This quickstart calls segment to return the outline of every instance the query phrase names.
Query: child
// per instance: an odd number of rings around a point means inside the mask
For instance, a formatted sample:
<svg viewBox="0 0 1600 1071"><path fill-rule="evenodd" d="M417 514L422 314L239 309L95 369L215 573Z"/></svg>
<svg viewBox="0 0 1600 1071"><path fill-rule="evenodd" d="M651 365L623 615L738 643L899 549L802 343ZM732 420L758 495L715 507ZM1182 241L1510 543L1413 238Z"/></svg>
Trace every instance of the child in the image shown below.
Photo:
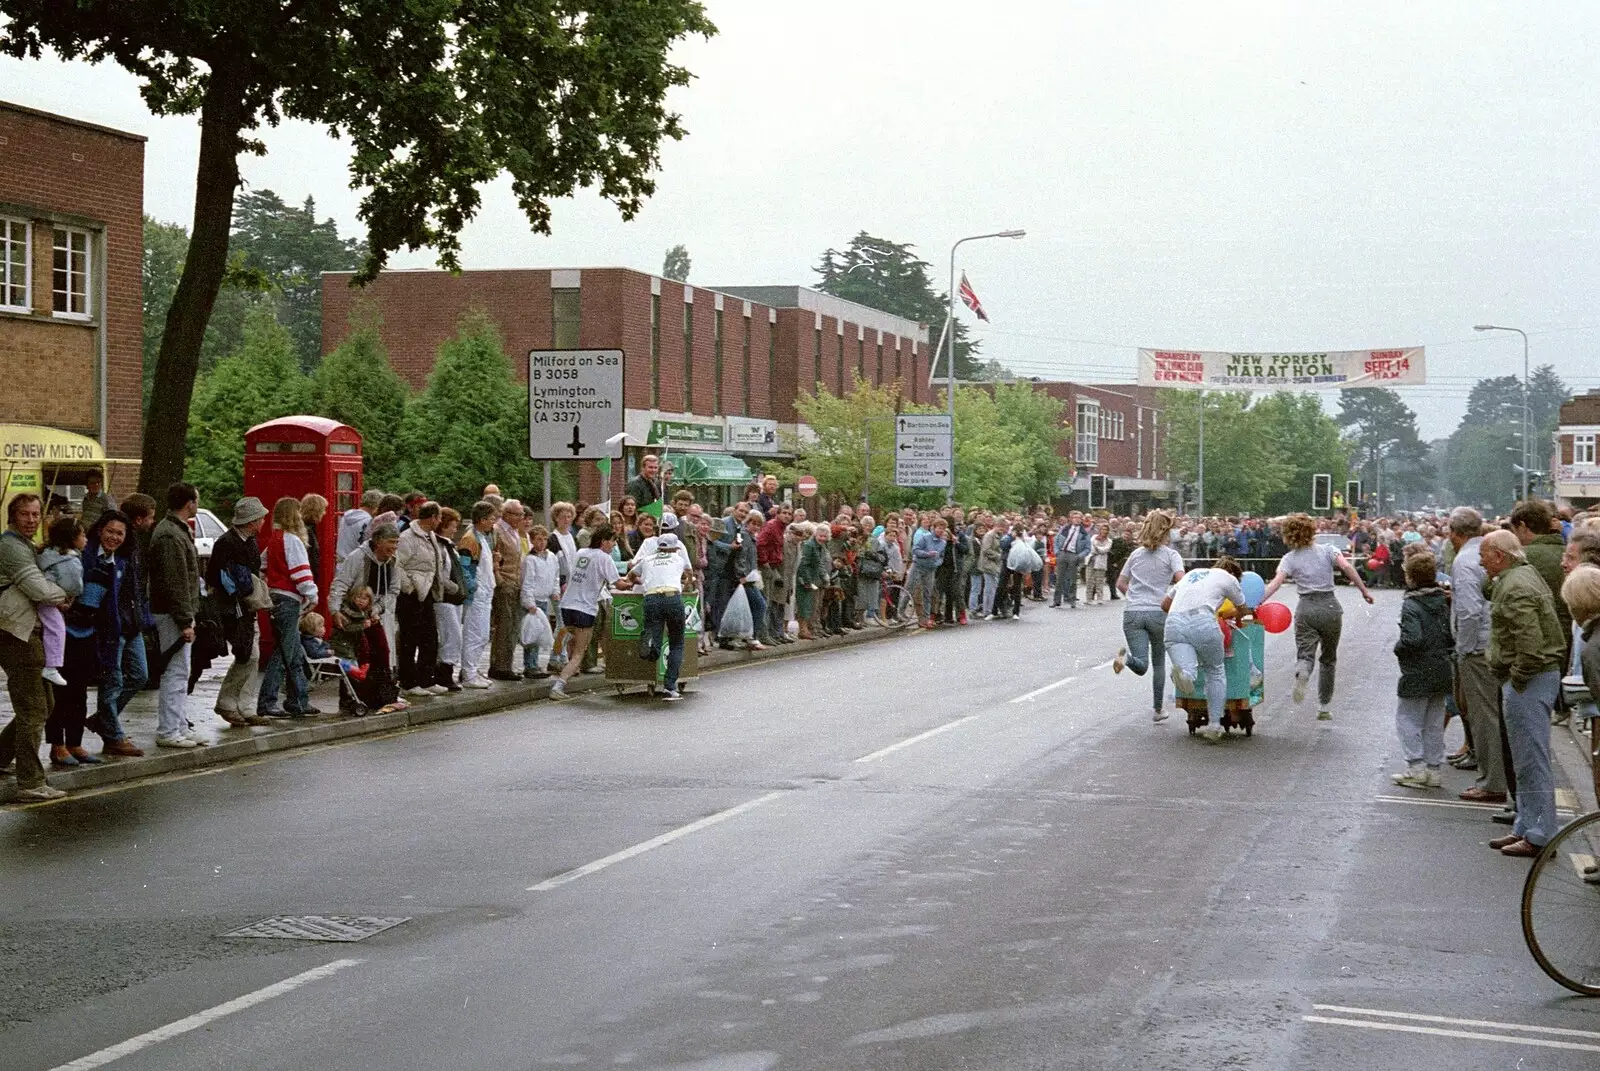
<svg viewBox="0 0 1600 1071"><path fill-rule="evenodd" d="M1406 770L1391 776L1396 785L1416 789L1441 788L1440 769L1444 759L1443 733L1445 720L1445 701L1452 688L1453 645L1449 599L1437 585L1435 556L1426 551L1408 556L1403 566L1407 592L1402 602L1400 635L1394 649L1400 668L1396 717L1397 732L1407 765Z"/></svg>
<svg viewBox="0 0 1600 1071"><path fill-rule="evenodd" d="M309 612L302 616L300 623L301 641L307 659L319 659L331 657L331 650L324 637L325 623L321 615L315 612Z"/></svg>
<svg viewBox="0 0 1600 1071"><path fill-rule="evenodd" d="M343 661L354 695L346 695L341 688L340 709L356 714L363 707L370 710L403 709L408 704L400 699L390 666L389 644L380 618L374 610L374 599L372 589L364 584L350 587L340 611L344 624L334 629L331 641L332 650Z"/></svg>
<svg viewBox="0 0 1600 1071"><path fill-rule="evenodd" d="M86 535L80 522L75 517L58 517L49 525L47 547L39 554L38 565L42 573L74 599L83 593L83 568L80 553L86 542ZM60 672L65 660L65 622L62 608L42 605L37 608L43 635L44 660L43 679L55 685L65 687L68 683Z"/></svg>
<svg viewBox="0 0 1600 1071"><path fill-rule="evenodd" d="M541 613L551 626L550 639L544 643L524 646L524 679L542 679L550 676L550 658L552 651L554 622L553 605L560 592L560 566L556 555L548 549L549 531L541 525L533 525L528 532L530 549L523 562L521 577L521 603L527 614ZM646 514L642 517L653 522L654 518Z"/></svg>
<svg viewBox="0 0 1600 1071"><path fill-rule="evenodd" d="M1112 544L1106 524L1101 524L1096 527L1090 546L1090 553L1088 557L1086 601L1090 603L1099 603L1104 588Z"/></svg>

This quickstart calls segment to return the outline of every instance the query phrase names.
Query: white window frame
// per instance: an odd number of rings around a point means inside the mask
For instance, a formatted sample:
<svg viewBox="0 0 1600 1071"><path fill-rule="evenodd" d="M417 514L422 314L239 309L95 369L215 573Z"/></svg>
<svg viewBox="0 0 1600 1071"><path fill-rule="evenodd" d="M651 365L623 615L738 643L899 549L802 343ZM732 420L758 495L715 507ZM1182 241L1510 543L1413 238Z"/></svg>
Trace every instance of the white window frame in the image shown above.
<svg viewBox="0 0 1600 1071"><path fill-rule="evenodd" d="M32 225L29 221L0 216L0 310L15 312L31 313L32 233ZM9 301L10 292L17 284L11 275L12 261L11 248L19 242L16 232L17 227L21 229L20 243L23 251L22 264L22 300L20 304Z"/></svg>
<svg viewBox="0 0 1600 1071"><path fill-rule="evenodd" d="M1573 465L1594 465L1596 454L1596 434L1591 433L1587 434L1573 434Z"/></svg>
<svg viewBox="0 0 1600 1071"><path fill-rule="evenodd" d="M1098 453L1101 418L1099 402L1079 400L1076 407L1077 423L1074 455L1076 463L1087 465L1098 465Z"/></svg>
<svg viewBox="0 0 1600 1071"><path fill-rule="evenodd" d="M92 320L94 315L93 286L95 267L93 232L80 228L68 227L52 227L52 260L51 301L52 315L57 318L84 321ZM66 234L67 244L65 248L68 256L67 299L69 308L66 312L55 309L56 296L54 259L56 251L62 249L55 241L56 234ZM74 272L71 261L73 254L73 236L81 236L83 240L83 269L81 273ZM74 278L81 278L83 311L69 309L75 292L72 285Z"/></svg>

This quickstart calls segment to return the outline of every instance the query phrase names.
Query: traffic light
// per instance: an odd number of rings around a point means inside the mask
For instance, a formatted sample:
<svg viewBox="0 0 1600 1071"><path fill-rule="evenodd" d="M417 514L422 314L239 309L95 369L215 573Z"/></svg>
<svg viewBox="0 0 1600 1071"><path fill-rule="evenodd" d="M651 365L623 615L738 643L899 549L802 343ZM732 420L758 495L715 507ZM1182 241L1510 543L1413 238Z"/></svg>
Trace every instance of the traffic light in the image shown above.
<svg viewBox="0 0 1600 1071"><path fill-rule="evenodd" d="M1109 509L1109 495L1114 486L1111 479L1105 475L1095 474L1090 476L1089 497L1089 509Z"/></svg>
<svg viewBox="0 0 1600 1071"><path fill-rule="evenodd" d="M1345 500L1348 507L1352 509L1358 508L1362 502L1362 484L1360 479L1351 479L1346 481Z"/></svg>
<svg viewBox="0 0 1600 1071"><path fill-rule="evenodd" d="M1313 478L1312 497L1312 510L1317 511L1327 511L1331 509L1332 482L1331 474L1315 474Z"/></svg>

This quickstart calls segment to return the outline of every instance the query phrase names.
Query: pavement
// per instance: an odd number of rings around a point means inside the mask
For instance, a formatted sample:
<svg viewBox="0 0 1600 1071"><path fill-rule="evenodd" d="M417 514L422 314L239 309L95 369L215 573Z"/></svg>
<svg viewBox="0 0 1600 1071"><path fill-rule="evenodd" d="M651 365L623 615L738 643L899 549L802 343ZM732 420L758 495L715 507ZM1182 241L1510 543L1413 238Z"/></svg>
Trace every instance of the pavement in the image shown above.
<svg viewBox="0 0 1600 1071"><path fill-rule="evenodd" d="M1289 703L1292 637L1269 637L1265 701L1252 736L1204 744L1176 718L1152 724L1147 681L1108 668L1121 635L1116 604L1067 612L1030 605L1020 622L989 623L709 672L679 705L592 691L566 704L542 703L88 791L58 803L0 809L0 1063L9 1071L98 1066L169 1071L218 1068L634 1068L666 1071L1143 1069L1593 1068L1600 1049L1600 1002L1572 997L1537 970L1521 939L1517 906L1527 864L1489 851L1489 809L1455 800L1471 775L1447 769L1444 792L1397 790L1393 654L1400 595L1384 591L1370 610L1342 590L1346 616L1334 721ZM222 936L265 918L292 914L406 920L354 944Z"/></svg>

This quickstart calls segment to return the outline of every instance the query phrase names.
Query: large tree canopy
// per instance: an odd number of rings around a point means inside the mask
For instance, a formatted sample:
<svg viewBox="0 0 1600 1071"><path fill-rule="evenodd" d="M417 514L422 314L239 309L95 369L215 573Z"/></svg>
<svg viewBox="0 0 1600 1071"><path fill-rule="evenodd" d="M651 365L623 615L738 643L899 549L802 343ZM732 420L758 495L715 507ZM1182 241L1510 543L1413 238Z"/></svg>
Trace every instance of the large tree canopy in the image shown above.
<svg viewBox="0 0 1600 1071"><path fill-rule="evenodd" d="M204 332L225 273L241 153L265 151L253 132L289 117L323 125L352 144L351 183L364 192L359 214L367 228L367 257L358 278L372 279L395 250L432 247L445 267L458 267L459 233L480 207L479 188L505 171L534 231L549 232L550 200L593 185L629 219L653 191L661 139L682 137L678 117L664 106L669 88L687 83L690 72L667 61L672 44L689 35L715 32L697 0L417 0L402 5L383 0L195 0L179 5L136 0L0 0L0 53L35 59L48 49L67 59L115 62L141 78L144 101L157 115L199 115L201 133L192 239L161 343L145 430L141 489L158 490L182 475L187 421Z"/></svg>

